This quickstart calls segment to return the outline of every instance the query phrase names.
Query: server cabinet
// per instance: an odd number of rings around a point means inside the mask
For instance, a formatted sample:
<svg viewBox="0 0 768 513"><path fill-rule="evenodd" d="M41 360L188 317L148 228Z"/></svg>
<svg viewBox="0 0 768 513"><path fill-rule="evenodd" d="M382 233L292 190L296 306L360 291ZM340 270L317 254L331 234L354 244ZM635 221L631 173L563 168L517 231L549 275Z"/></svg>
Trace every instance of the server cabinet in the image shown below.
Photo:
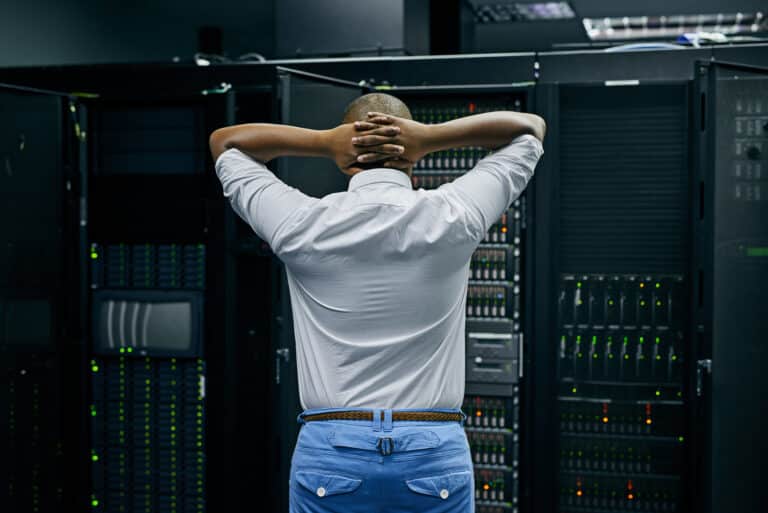
<svg viewBox="0 0 768 513"><path fill-rule="evenodd" d="M640 83L634 86L614 87L598 84L540 86L540 107L549 127L543 173L548 184L537 204L541 219L549 213L549 234L537 239L537 255L545 255L538 275L537 330L540 344L536 357L539 394L534 400L539 408L553 408L555 414L536 416L537 447L544 463L534 477L534 493L541 501L555 487L555 503L542 504L543 509L565 512L644 511L686 511L689 391L684 379L690 343L688 322L689 260L689 95L686 83ZM555 486L549 480L553 473L559 476Z"/></svg>
<svg viewBox="0 0 768 513"><path fill-rule="evenodd" d="M231 104L228 94L202 94L198 91L177 90L171 95L107 94L88 100L89 202L81 223L88 228L87 280L90 291L84 302L88 310L88 365L87 394L89 422L87 456L91 468L87 500L91 509L109 512L136 511L204 511L210 508L208 489L224 490L225 473L207 475L206 467L231 468L234 449L229 443L235 413L227 401L228 392L220 379L206 380L208 375L226 376L226 351L232 342L225 329L221 305L225 303L223 201L207 147L208 133L225 124ZM221 505L228 497L221 493L212 497L212 503Z"/></svg>
<svg viewBox="0 0 768 513"><path fill-rule="evenodd" d="M763 370L766 354L764 339L768 326L765 306L768 302L768 199L768 69L717 62L696 64L696 170L694 220L696 256L691 269L696 279L692 328L696 335L695 390L699 405L696 419L701 429L697 441L700 452L697 462L700 484L696 507L704 511L758 511L763 500L760 493L762 461L765 455L762 439L768 426L762 408L764 401L762 395L768 382Z"/></svg>
<svg viewBox="0 0 768 513"><path fill-rule="evenodd" d="M85 444L82 390L83 350L78 293L82 288L78 279L80 231L78 221L82 188L79 159L83 145L81 127L84 111L77 98L51 91L4 85L0 90L0 259L0 402L0 480L0 508L4 511L57 511L73 504L86 508L78 493L86 484L83 476L87 467L82 448Z"/></svg>
<svg viewBox="0 0 768 513"><path fill-rule="evenodd" d="M276 483L273 487L273 511L288 512L288 483L291 458L299 430L297 418L302 409L299 399L295 343L290 298L284 267L278 258L273 258L271 287L273 300L272 347L271 355L274 359L272 376L274 388L270 404L272 433L270 444L272 450L269 467L274 474ZM363 91L359 84L285 68L277 68L277 82L279 119L282 123L314 129L327 129L340 123L346 105ZM277 176L286 183L311 196L320 197L346 189L348 180L330 160L291 157L278 160Z"/></svg>

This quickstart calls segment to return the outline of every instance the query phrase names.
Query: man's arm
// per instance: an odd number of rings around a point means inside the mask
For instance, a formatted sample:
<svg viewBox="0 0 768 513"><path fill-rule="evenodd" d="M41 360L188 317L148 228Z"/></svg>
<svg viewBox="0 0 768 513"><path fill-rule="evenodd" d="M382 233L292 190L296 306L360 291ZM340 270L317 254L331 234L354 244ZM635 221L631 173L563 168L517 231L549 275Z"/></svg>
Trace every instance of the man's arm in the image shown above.
<svg viewBox="0 0 768 513"><path fill-rule="evenodd" d="M260 162L265 163L277 157L286 156L324 157L334 160L341 169L346 169L355 163L358 155L363 151L352 144L351 139L356 136L365 135L373 146L366 148L366 152L372 152L369 162L384 160L401 154L403 150L401 145L393 144L393 137L400 133L398 127L375 127L369 130L362 132L352 124L344 124L329 130L315 130L286 125L262 123L251 123L231 126L218 129L211 134L209 143L214 163L226 149L236 148Z"/></svg>

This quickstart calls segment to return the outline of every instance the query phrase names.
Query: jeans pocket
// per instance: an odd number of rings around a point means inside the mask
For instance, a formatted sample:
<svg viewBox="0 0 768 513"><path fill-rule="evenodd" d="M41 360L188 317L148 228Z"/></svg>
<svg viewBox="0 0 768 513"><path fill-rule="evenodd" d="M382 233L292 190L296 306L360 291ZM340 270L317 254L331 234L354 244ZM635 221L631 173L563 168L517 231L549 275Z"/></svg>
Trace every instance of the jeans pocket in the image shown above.
<svg viewBox="0 0 768 513"><path fill-rule="evenodd" d="M471 493L470 487L473 477L472 470L454 472L426 477L410 479L405 481L406 486L412 491L419 494L431 496L441 500L446 500L452 497Z"/></svg>
<svg viewBox="0 0 768 513"><path fill-rule="evenodd" d="M343 494L352 493L359 487L363 480L361 480L330 473L307 471L297 471L294 476L297 483L313 494L320 498Z"/></svg>

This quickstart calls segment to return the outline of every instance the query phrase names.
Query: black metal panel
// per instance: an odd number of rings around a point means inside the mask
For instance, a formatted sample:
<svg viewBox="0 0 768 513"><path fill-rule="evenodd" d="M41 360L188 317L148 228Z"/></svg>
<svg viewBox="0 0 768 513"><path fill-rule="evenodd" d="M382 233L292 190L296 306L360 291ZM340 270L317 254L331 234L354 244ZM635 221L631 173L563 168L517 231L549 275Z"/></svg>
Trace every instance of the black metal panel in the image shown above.
<svg viewBox="0 0 768 513"><path fill-rule="evenodd" d="M66 186L77 187L74 172L74 126L68 118L66 99L54 95L21 93L4 88L0 94L0 268L0 441L0 511L58 511L75 499L80 483L77 476L81 462L78 435L82 428L82 419L73 418L68 426L64 421L67 412L77 413L79 384L77 330L77 307L71 305L76 298L77 285L74 276L76 246L65 244L74 231L74 205Z"/></svg>
<svg viewBox="0 0 768 513"><path fill-rule="evenodd" d="M702 329L702 346L697 367L702 385L699 389L711 427L709 445L704 440L703 449L710 449L708 500L703 504L707 512L760 510L763 501L760 489L764 455L755 447L768 428L768 423L760 405L764 403L763 392L768 385L764 367L768 355L764 341L768 326L765 310L768 298L768 175L768 69L754 70L714 63L697 68L706 84L702 88L700 124L701 185L702 202L698 214L699 241L699 291L696 309ZM707 386L707 375L711 368L711 388Z"/></svg>
<svg viewBox="0 0 768 513"><path fill-rule="evenodd" d="M708 49L681 49L679 50L635 51L616 52L596 51L550 52L538 54L541 72L540 78L542 82L570 84L600 83L609 80L671 81L691 79L691 68L694 60L709 58L712 52ZM736 49L731 49L736 54Z"/></svg>
<svg viewBox="0 0 768 513"><path fill-rule="evenodd" d="M687 209L687 126L686 89L682 85L636 87L571 87L563 89L560 100L560 243L562 272L636 273L641 272L681 272L685 270Z"/></svg>

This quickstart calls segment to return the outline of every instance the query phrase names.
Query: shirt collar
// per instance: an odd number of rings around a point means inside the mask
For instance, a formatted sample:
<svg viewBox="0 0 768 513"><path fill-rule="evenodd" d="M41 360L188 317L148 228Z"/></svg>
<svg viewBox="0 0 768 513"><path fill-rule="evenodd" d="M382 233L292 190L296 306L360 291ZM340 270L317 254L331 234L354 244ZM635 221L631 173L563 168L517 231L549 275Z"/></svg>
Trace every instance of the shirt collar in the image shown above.
<svg viewBox="0 0 768 513"><path fill-rule="evenodd" d="M352 176L348 185L348 191L352 191L371 184L378 183L390 183L412 189L411 179L407 174L399 170L382 168L374 168L358 172Z"/></svg>

